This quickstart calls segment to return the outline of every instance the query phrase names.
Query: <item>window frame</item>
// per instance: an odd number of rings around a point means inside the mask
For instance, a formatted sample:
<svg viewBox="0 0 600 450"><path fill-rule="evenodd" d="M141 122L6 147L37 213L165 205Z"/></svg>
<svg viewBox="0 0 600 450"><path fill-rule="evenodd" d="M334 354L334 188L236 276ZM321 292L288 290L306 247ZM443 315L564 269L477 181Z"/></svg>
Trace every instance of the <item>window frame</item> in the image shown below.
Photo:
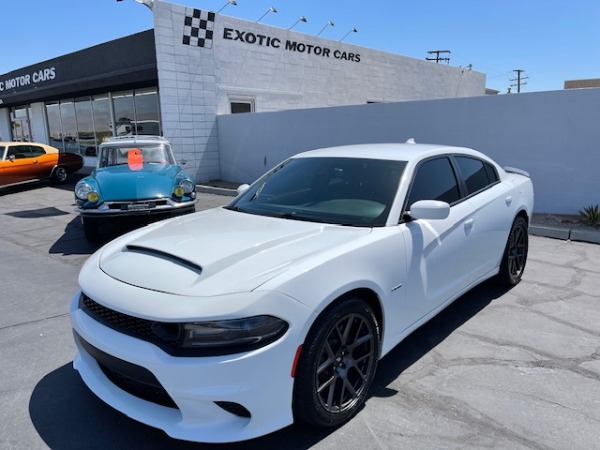
<svg viewBox="0 0 600 450"><path fill-rule="evenodd" d="M432 156L424 159L418 162L413 172L412 178L408 187L399 221L401 223L412 220L412 219L405 220L410 216L407 215L410 210L408 204L417 174L421 166L427 162L437 159L445 158L449 160L452 169L458 186L460 198L456 201L449 204L451 208L456 205L461 203L495 186L501 182L500 177L496 168L493 164L485 159L472 155L460 153L453 154L449 153ZM464 178L457 161L455 157L465 157L474 159L482 162L489 179L488 168L492 170L496 180L488 185L484 188L469 194L466 185Z"/></svg>
<svg viewBox="0 0 600 450"><path fill-rule="evenodd" d="M473 155L463 154L454 154L450 156L455 166L455 170L458 174L460 179L462 195L461 201L469 199L483 192L500 183L500 177L494 165L488 161ZM491 182L484 187L469 194L466 184L465 178L460 168L460 163L455 159L459 157L468 158L473 159L482 163L488 179L490 175L488 169L491 168L495 177L495 181Z"/></svg>

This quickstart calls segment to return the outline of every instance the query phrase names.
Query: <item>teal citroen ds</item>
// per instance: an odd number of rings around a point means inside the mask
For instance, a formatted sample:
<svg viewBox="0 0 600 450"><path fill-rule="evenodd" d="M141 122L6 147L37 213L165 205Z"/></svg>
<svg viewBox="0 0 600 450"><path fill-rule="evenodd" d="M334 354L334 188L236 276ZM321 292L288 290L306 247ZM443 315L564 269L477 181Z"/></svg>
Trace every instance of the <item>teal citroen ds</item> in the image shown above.
<svg viewBox="0 0 600 450"><path fill-rule="evenodd" d="M108 139L100 145L97 166L91 174L78 182L75 188L76 211L80 215L85 236L89 241L95 241L100 238L102 227L108 223L124 222L128 224L147 223L166 218L194 212L197 200L194 182L175 161L169 142L164 138L156 136L124 136Z"/></svg>

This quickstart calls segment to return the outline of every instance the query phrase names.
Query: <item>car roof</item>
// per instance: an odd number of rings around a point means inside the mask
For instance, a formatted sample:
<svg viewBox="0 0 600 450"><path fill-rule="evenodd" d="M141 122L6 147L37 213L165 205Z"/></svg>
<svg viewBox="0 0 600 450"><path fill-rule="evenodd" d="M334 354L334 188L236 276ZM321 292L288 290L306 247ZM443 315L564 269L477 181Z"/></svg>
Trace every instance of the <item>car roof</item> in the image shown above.
<svg viewBox="0 0 600 450"><path fill-rule="evenodd" d="M169 144L169 141L163 137L157 136L146 135L138 136L129 136L125 136L111 137L106 139L101 145L104 146L112 146L124 144L126 145L133 144L137 145L150 144L154 144L158 143Z"/></svg>
<svg viewBox="0 0 600 450"><path fill-rule="evenodd" d="M294 158L315 157L335 157L358 158L367 158L387 160L410 161L440 154L455 153L467 154L487 158L479 152L465 147L461 147L432 144L398 143L379 143L377 144L359 144L316 149L308 151L295 155Z"/></svg>
<svg viewBox="0 0 600 450"><path fill-rule="evenodd" d="M44 146L48 146L48 144L45 144L36 142L16 141L0 141L0 145L2 146L11 145L33 145Z"/></svg>

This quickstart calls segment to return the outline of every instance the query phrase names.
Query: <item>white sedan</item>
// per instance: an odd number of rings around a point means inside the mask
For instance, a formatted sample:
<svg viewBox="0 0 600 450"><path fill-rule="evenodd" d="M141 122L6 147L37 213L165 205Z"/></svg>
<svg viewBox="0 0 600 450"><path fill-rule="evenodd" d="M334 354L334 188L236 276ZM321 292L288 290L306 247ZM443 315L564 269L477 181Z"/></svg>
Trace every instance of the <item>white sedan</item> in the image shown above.
<svg viewBox="0 0 600 450"><path fill-rule="evenodd" d="M283 428L296 420L319 426L336 426L350 419L365 402L379 360L408 335L474 286L493 276L508 286L520 282L527 258L529 221L533 206L533 186L526 173L513 169L504 169L483 154L466 148L406 143L345 146L304 152L283 162L253 184L240 187L239 194L229 205L150 225L112 241L90 257L79 275L80 290L72 298L71 315L77 349L74 365L89 388L104 401L129 416L179 439L217 443L250 439Z"/></svg>

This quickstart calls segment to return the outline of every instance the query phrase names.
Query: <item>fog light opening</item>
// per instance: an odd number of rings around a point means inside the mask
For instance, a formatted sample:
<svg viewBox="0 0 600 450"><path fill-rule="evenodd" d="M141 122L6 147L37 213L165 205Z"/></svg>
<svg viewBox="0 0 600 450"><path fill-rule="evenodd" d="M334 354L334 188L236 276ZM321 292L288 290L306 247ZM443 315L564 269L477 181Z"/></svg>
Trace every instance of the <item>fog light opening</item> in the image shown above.
<svg viewBox="0 0 600 450"><path fill-rule="evenodd" d="M243 406L239 404L234 402L222 401L215 401L214 403L221 408L231 414L244 418L250 418L251 416L250 412Z"/></svg>

